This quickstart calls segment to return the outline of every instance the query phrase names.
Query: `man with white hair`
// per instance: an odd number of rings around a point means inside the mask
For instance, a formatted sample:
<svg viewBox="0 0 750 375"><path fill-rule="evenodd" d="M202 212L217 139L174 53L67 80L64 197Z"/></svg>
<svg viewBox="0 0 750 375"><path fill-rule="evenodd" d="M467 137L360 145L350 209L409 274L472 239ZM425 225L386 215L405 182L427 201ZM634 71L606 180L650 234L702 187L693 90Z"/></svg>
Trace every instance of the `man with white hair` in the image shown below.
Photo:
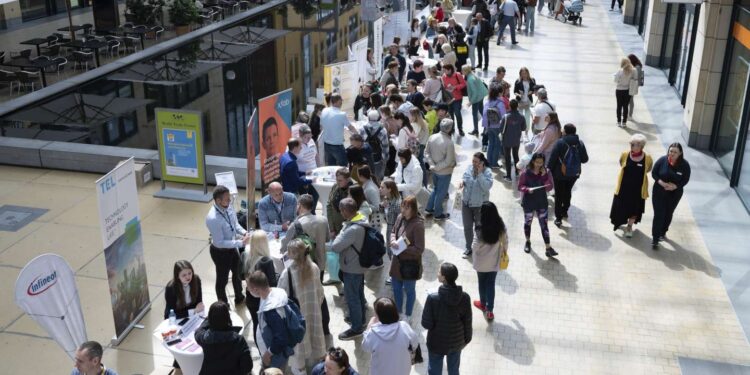
<svg viewBox="0 0 750 375"><path fill-rule="evenodd" d="M532 121L532 128L533 134L537 134L545 129L549 121L548 114L556 111L556 107L548 99L547 89L541 88L536 93L538 99L537 104L533 108L532 112L534 115Z"/></svg>
<svg viewBox="0 0 750 375"><path fill-rule="evenodd" d="M433 176L434 188L430 196L425 210L427 214L434 214L437 220L449 218L449 214L443 212L442 204L444 199L448 194L451 176L456 163L455 147L450 135L453 127L453 121L449 119L443 119L440 123L440 132L429 137L425 150L424 159L430 166Z"/></svg>
<svg viewBox="0 0 750 375"><path fill-rule="evenodd" d="M371 167L373 174L377 177L378 181L382 181L384 177L385 167L386 162L389 158L389 144L387 131L383 127L380 121L381 117L378 111L373 109L367 112L368 121L359 133L372 150L373 154L373 163Z"/></svg>

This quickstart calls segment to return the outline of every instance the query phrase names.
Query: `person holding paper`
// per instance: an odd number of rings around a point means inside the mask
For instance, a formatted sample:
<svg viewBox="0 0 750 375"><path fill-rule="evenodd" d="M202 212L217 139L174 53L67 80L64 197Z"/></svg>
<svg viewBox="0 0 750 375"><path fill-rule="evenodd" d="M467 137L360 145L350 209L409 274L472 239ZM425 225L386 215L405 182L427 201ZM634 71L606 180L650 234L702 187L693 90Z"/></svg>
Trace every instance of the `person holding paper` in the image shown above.
<svg viewBox="0 0 750 375"><path fill-rule="evenodd" d="M396 306L399 312L406 321L411 325L411 318L416 298L416 281L422 278L422 256L425 246L425 233L424 220L419 213L416 196L408 196L401 202L401 213L396 220L393 232L390 236L390 246L394 256L391 263L390 272L391 280ZM406 293L406 309L403 308L403 293Z"/></svg>
<svg viewBox="0 0 750 375"><path fill-rule="evenodd" d="M522 205L524 212L524 231L526 239L524 250L527 254L532 251L530 239L531 229L531 224L534 216L537 216L540 226L546 249L545 254L548 257L554 257L558 253L551 247L548 226L548 205L546 192L553 190L553 182L551 174L545 166L545 158L543 153L535 153L527 167L525 172L521 174L518 184L518 189L522 194Z"/></svg>

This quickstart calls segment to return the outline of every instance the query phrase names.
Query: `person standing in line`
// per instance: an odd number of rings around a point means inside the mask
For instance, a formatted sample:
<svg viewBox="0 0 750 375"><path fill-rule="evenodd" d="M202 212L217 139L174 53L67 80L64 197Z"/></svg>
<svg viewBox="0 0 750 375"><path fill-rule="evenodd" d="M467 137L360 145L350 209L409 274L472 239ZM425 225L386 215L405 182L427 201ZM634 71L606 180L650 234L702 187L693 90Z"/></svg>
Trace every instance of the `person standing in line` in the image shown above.
<svg viewBox="0 0 750 375"><path fill-rule="evenodd" d="M456 35L455 34L453 47L455 52L456 58L456 63L455 63L457 71L463 71L463 67L466 66L471 67L468 65L466 65L469 57L469 45L465 42L465 33L460 33Z"/></svg>
<svg viewBox="0 0 750 375"><path fill-rule="evenodd" d="M493 30L494 24L491 24L481 13L477 13L475 29L479 29L476 32L476 47L478 50L478 58L474 65L476 69L482 68L484 72L488 70L489 62L489 41L493 35ZM483 60L485 64L481 64Z"/></svg>
<svg viewBox="0 0 750 375"><path fill-rule="evenodd" d="M305 173L305 174L310 173L320 165L320 162L317 147L313 137L311 128L307 125L303 124L298 130L302 149L297 159L297 163L299 171Z"/></svg>
<svg viewBox="0 0 750 375"><path fill-rule="evenodd" d="M619 7L619 11L622 12L623 0L612 0L611 3L610 11L614 11L615 2L617 2L617 3Z"/></svg>
<svg viewBox="0 0 750 375"><path fill-rule="evenodd" d="M568 218L568 211L570 207L573 187L580 175L581 169L581 164L588 162L589 158L585 146L576 133L576 127L572 124L566 124L564 127L564 136L555 143L548 162L548 167L552 174L553 178L555 193L555 219L554 223L559 229L562 224L562 220Z"/></svg>
<svg viewBox="0 0 750 375"><path fill-rule="evenodd" d="M488 88L481 79L474 74L472 68L469 66L464 66L462 71L466 80L468 96L472 111L473 131L469 132L470 135L479 136L478 128L478 124L481 116L483 119L483 102L488 93Z"/></svg>
<svg viewBox="0 0 750 375"><path fill-rule="evenodd" d="M421 324L428 331L426 343L428 350L428 375L442 375L443 358L446 358L448 375L459 375L461 351L471 342L473 334L471 304L469 295L462 290L461 286L457 285L458 271L455 265L446 262L440 266L438 276L441 285L436 293L429 294L424 306Z"/></svg>
<svg viewBox="0 0 750 375"><path fill-rule="evenodd" d="M338 335L338 339L342 341L349 341L361 336L365 329L364 323L366 303L364 292L364 275L367 270L360 265L359 256L364 242L366 231L363 225L366 225L366 219L359 211L356 202L351 198L343 198L339 204L339 209L345 221L341 231L330 246L330 250L339 254L339 261L344 283L344 294L349 312L350 328Z"/></svg>
<svg viewBox="0 0 750 375"><path fill-rule="evenodd" d="M409 80L413 80L417 83L415 86L419 85L423 85L424 81L425 81L426 77L425 71L423 70L424 64L422 60L416 59L412 64L412 69L407 73L406 77L407 83Z"/></svg>
<svg viewBox="0 0 750 375"><path fill-rule="evenodd" d="M659 242L664 239L671 223L674 212L683 194L684 186L690 181L691 169L689 163L684 159L683 150L681 144L676 142L671 144L668 149L668 154L659 158L655 163L652 172L652 176L655 182L653 188L653 196L652 201L654 212L654 217L652 227L652 248L657 251Z"/></svg>
<svg viewBox="0 0 750 375"><path fill-rule="evenodd" d="M495 282L501 259L501 254L507 253L508 245L508 239L505 225L494 203L487 201L482 204L480 218L476 231L476 235L472 247L472 263L477 274L480 299L473 301L473 305L482 312L486 320L490 321L494 320Z"/></svg>
<svg viewBox="0 0 750 375"><path fill-rule="evenodd" d="M441 60L441 64L445 67L446 65L457 66L458 58L451 45L452 44L447 42L441 45L441 49L443 53Z"/></svg>
<svg viewBox="0 0 750 375"><path fill-rule="evenodd" d="M356 370L352 368L349 362L349 358L345 350L339 347L329 348L324 360L317 364L312 370L311 375L360 375Z"/></svg>
<svg viewBox="0 0 750 375"><path fill-rule="evenodd" d="M324 272L326 268L326 252L325 245L328 241L330 237L327 218L320 215L314 215L314 201L309 194L304 194L299 197L296 210L297 217L289 227L285 237L281 241L280 250L282 254L286 253L290 241L304 235L306 235L315 242L315 248L310 250L310 257L317 266L320 271L320 278L322 282Z"/></svg>
<svg viewBox="0 0 750 375"><path fill-rule="evenodd" d="M471 18L470 25L467 31L466 41L469 46L469 54L470 66L475 68L478 64L476 57L477 37L480 29L477 23L477 18Z"/></svg>
<svg viewBox="0 0 750 375"><path fill-rule="evenodd" d="M634 79L630 83L630 87L629 91L630 99L628 107L628 117L631 118L633 117L634 107L634 96L639 94L639 86L643 86L644 82L643 75L643 67L641 62L638 57L633 54L629 54L628 58L635 69L634 74Z"/></svg>
<svg viewBox="0 0 750 375"><path fill-rule="evenodd" d="M515 167L519 160L518 153L522 136L527 130L526 119L518 112L518 102L513 98L510 102L511 111L505 116L503 121L504 127L502 131L503 139L502 145L503 149L505 175L504 180L508 182L512 182L511 175L511 170L515 170L516 178L520 173L519 169ZM513 162L511 165L511 155L513 158Z"/></svg>
<svg viewBox="0 0 750 375"><path fill-rule="evenodd" d="M440 122L440 133L430 136L425 151L425 160L430 166L433 177L434 188L430 196L425 209L427 214L432 215L433 213L436 220L442 220L447 218L451 215L443 212L443 200L448 195L449 191L451 177L456 164L456 156L454 143L449 135L453 127L453 120L445 119Z"/></svg>
<svg viewBox="0 0 750 375"><path fill-rule="evenodd" d="M382 180L385 174L385 165L389 157L389 144L387 131L382 125L380 121L380 113L374 109L367 112L368 123L364 125L360 133L364 140L370 147L373 153L373 160L371 167L373 174L378 180Z"/></svg>
<svg viewBox="0 0 750 375"><path fill-rule="evenodd" d="M539 135L539 139L535 149L534 150L535 153L541 153L545 156L545 160L549 161L552 150L562 134L562 131L558 116L556 112L550 112L548 115L548 123L544 130Z"/></svg>
<svg viewBox="0 0 750 375"><path fill-rule="evenodd" d="M639 223L645 210L645 201L648 197L648 174L651 170L653 165L652 157L643 150L646 143L646 137L641 134L634 134L630 140L630 151L623 152L619 159L620 169L613 199L610 215L611 222L615 231L627 223L627 226L623 229L625 237L629 238L633 236L633 225Z"/></svg>
<svg viewBox="0 0 750 375"><path fill-rule="evenodd" d="M527 8L526 0L516 0L517 5L519 10L519 14L516 21L517 27L517 31L519 32L521 31L521 27L524 23L524 21L526 13L526 6Z"/></svg>
<svg viewBox="0 0 750 375"><path fill-rule="evenodd" d="M628 116L628 109L630 98L630 85L636 73L628 58L621 58L620 70L614 74L614 81L616 84L616 107L617 125L622 128L626 127Z"/></svg>
<svg viewBox="0 0 750 375"><path fill-rule="evenodd" d="M239 327L233 327L229 312L229 307L224 301L217 301L210 306L207 319L196 329L194 334L195 342L203 349L203 359L200 374L204 375L213 374L244 375L252 372L253 364L250 349L244 337L238 333Z"/></svg>
<svg viewBox="0 0 750 375"><path fill-rule="evenodd" d="M372 174L372 172L369 166L366 165L359 168L358 178L359 178L358 182L361 187L367 203L372 211L368 220L371 225L377 228L380 228L383 221L382 216L380 213L380 197L378 181L376 179Z"/></svg>
<svg viewBox="0 0 750 375"><path fill-rule="evenodd" d="M515 81L513 90L517 101L519 110L524 116L528 126L528 124L531 119L531 104L533 100L532 94L534 93L536 82L534 78L530 74L528 68L522 67L519 72L519 78Z"/></svg>
<svg viewBox="0 0 750 375"><path fill-rule="evenodd" d="M231 270L232 276L232 284L235 295L235 304L243 303L244 297L242 291L242 285L239 274L240 254L249 240L248 232L239 225L235 212L231 205L231 196L229 190L225 186L217 185L213 192L214 203L211 207L205 221L210 233L210 254L216 270L215 290L218 300L227 303L226 287Z"/></svg>
<svg viewBox="0 0 750 375"><path fill-rule="evenodd" d="M253 336L254 338L259 324L258 311L260 304L260 298L253 296L249 291L249 284L248 277L255 271L260 271L266 274L270 287L276 287L278 281L274 263L270 255L268 237L268 233L261 229L254 230L250 236L250 255L244 258L243 267L246 280L246 291L247 297L245 301L246 306L251 316L253 324Z"/></svg>
<svg viewBox="0 0 750 375"><path fill-rule="evenodd" d="M88 341L81 344L75 353L75 364L73 370L71 371L71 375L85 375L89 374L110 375L117 375L116 371L107 367L102 363L103 351L102 345L95 341ZM252 370L252 362L250 368Z"/></svg>
<svg viewBox="0 0 750 375"><path fill-rule="evenodd" d="M431 100L435 103L439 103L441 99L441 81L439 73L437 67L433 66L428 68L427 73L428 73L428 77L425 82L422 92L423 96L427 99Z"/></svg>
<svg viewBox="0 0 750 375"><path fill-rule="evenodd" d="M462 218L465 240L465 247L464 258L470 257L472 253L472 245L474 238L475 227L480 221L480 210L483 203L489 200L489 195L493 182L492 175L488 167L488 161L481 152L476 152L473 157L471 165L463 175L462 181L459 186L459 189L463 189L462 206Z"/></svg>
<svg viewBox="0 0 750 375"><path fill-rule="evenodd" d="M553 181L549 172L545 166L545 158L543 154L539 153L534 153L526 171L521 174L518 184L518 189L522 194L522 205L524 212L524 232L526 240L524 250L527 254L532 251L530 237L533 218L536 215L538 219L546 249L545 254L548 257L553 257L559 254L551 247L548 225L548 205L546 192L553 190Z"/></svg>
<svg viewBox="0 0 750 375"><path fill-rule="evenodd" d="M401 195L399 192L395 182L390 178L383 181L380 186L381 204L381 210L384 211L387 225L384 238L390 239L396 220L400 214L401 206ZM392 259L392 253L389 245L386 249L389 259ZM391 283L390 275L386 281L386 285L390 285Z"/></svg>
<svg viewBox="0 0 750 375"><path fill-rule="evenodd" d="M506 26L510 26L510 30L512 43L514 45L518 44L516 37L516 17L520 17L520 11L517 3L513 0L505 0L499 7L499 12L502 16L499 29L497 36L497 43L498 47L502 43L504 30L505 30Z"/></svg>
<svg viewBox="0 0 750 375"><path fill-rule="evenodd" d="M526 20L525 32L533 35L535 26L535 9L537 6L538 0L527 0L525 16Z"/></svg>
<svg viewBox="0 0 750 375"><path fill-rule="evenodd" d="M404 196L412 195L417 196L422 188L423 172L418 160L409 149L400 149L397 154L399 160L395 171L394 180L396 182L398 189L402 194Z"/></svg>
<svg viewBox="0 0 750 375"><path fill-rule="evenodd" d="M294 347L294 353L290 359L290 366L294 374L307 374L307 368L310 368L325 355L325 337L323 321L322 306L325 301L324 290L321 282L318 278L320 271L316 264L307 256L308 249L306 244L300 239L293 239L288 245L288 254L292 264L284 270L279 279L278 287L285 291L289 297L297 301L302 315L305 319L305 334L303 340Z"/></svg>
<svg viewBox="0 0 750 375"><path fill-rule="evenodd" d="M409 375L412 365L409 347L416 348L419 343L419 336L415 333L407 322L399 321L399 315L395 303L390 298L382 297L377 299L373 305L375 315L370 320L362 342L362 349L371 354L369 374Z"/></svg>
<svg viewBox="0 0 750 375"><path fill-rule="evenodd" d="M425 233L424 220L419 213L416 197L410 195L402 201L399 215L394 225L394 229L389 238L391 248L398 248L398 243L402 238L407 247L402 252L392 258L389 274L392 282L395 303L398 311L407 322L411 324L412 313L416 299L416 282L421 278L423 269L422 264L422 257L425 247ZM404 309L403 298L406 293L406 305Z"/></svg>
<svg viewBox="0 0 750 375"><path fill-rule="evenodd" d="M466 88L466 82L461 73L456 72L454 66L450 64L444 64L443 69L444 73L442 77L442 82L444 89L451 93L454 99L448 104L450 109L450 114L458 129L459 135L463 137L465 135L462 126L463 122L462 113L461 113L463 97L462 91L465 86Z"/></svg>
<svg viewBox="0 0 750 375"><path fill-rule="evenodd" d="M336 184L330 192L326 208L327 213L326 217L328 220L332 238L336 236L342 228L342 224L344 220L339 210L339 205L340 201L348 196L348 190L352 184L351 175L347 168L340 168L335 172Z"/></svg>
<svg viewBox="0 0 750 375"><path fill-rule="evenodd" d="M321 104L315 104L313 112L310 117L309 125L312 132L312 139L318 144L320 136L322 132L320 121L320 116L322 112L326 107L325 105Z"/></svg>
<svg viewBox="0 0 750 375"><path fill-rule="evenodd" d="M287 327L288 314L293 310L287 308L289 301L286 291L280 288L270 287L266 274L261 271L255 271L247 277L249 292L255 297L260 298L260 304L258 312L259 322L258 329L254 338L259 350L262 362L262 369L274 367L284 370L287 366L290 357L295 351Z"/></svg>
<svg viewBox="0 0 750 375"><path fill-rule="evenodd" d="M502 92L502 86L494 84L489 88L488 100L483 109L482 120L483 131L486 136L488 145L487 152L487 156L490 168L499 168L498 159L503 146L500 139L500 135L503 129L503 119L506 114L505 105L501 98Z"/></svg>
<svg viewBox="0 0 750 375"><path fill-rule="evenodd" d="M548 99L548 92L543 88L536 91L536 95L538 100L532 111L533 112L532 125L532 133L536 135L545 129L549 122L549 113L556 112L556 107Z"/></svg>
<svg viewBox="0 0 750 375"><path fill-rule="evenodd" d="M322 129L321 138L324 144L324 153L327 166L347 166L346 152L344 146L344 129L348 128L352 134L357 132L356 128L350 123L345 112L340 109L343 103L342 95L334 94L330 97L331 107L324 108L320 117L320 122Z"/></svg>

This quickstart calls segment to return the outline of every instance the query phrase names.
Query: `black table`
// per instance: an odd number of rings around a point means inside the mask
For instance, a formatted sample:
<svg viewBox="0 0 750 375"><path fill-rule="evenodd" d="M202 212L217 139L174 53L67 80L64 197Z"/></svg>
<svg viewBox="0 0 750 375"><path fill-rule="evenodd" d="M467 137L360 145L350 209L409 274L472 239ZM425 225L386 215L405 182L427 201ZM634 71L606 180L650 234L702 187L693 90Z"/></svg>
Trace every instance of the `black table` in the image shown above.
<svg viewBox="0 0 750 375"><path fill-rule="evenodd" d="M32 39L20 42L20 44L28 45L32 45L36 46L37 54L39 56L41 55L40 46L41 45L49 42L46 38L34 38Z"/></svg>
<svg viewBox="0 0 750 375"><path fill-rule="evenodd" d="M80 25L73 25L72 27L70 26L63 27L56 30L61 31L68 32L73 31L73 38L75 41L75 33L81 30L84 30L85 28L84 26Z"/></svg>
<svg viewBox="0 0 750 375"><path fill-rule="evenodd" d="M33 69L39 70L41 74L43 88L47 86L47 82L46 78L45 69L50 66L57 65L56 61L45 59L39 59L33 60L23 57L18 58L14 58L4 62L0 65L22 68Z"/></svg>
<svg viewBox="0 0 750 375"><path fill-rule="evenodd" d="M77 40L66 43L63 45L79 50L88 49L92 49L94 52L97 67L101 66L100 61L99 49L103 48L108 46L108 42L99 40L94 39L86 41Z"/></svg>

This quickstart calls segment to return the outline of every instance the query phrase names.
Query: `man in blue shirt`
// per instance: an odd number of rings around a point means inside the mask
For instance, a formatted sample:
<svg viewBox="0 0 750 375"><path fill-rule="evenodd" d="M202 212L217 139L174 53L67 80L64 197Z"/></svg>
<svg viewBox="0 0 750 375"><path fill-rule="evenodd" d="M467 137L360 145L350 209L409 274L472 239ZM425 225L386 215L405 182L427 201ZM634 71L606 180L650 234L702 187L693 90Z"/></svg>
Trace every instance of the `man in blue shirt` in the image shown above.
<svg viewBox="0 0 750 375"><path fill-rule="evenodd" d="M350 132L355 133L357 132L356 128L352 125L347 117L346 113L341 110L343 101L341 95L337 94L333 94L330 98L331 106L322 111L320 117L320 122L322 129L322 133L320 137L323 141L324 145L325 162L327 166L348 166L344 145L344 129L349 128Z"/></svg>
<svg viewBox="0 0 750 375"><path fill-rule="evenodd" d="M314 199L314 208L317 204L319 195L312 185L313 181L305 177L305 173L300 171L297 163L297 159L302 150L302 145L299 139L295 138L291 138L288 142L288 151L281 156L280 163L281 179L283 191L295 194L311 194Z"/></svg>
<svg viewBox="0 0 750 375"><path fill-rule="evenodd" d="M274 182L269 185L267 190L268 194L261 199L258 204L258 217L261 229L269 233L276 232L283 232L287 231L289 224L294 221L296 216L295 212L297 204L297 200L295 195L288 192L284 192L281 183Z"/></svg>
<svg viewBox="0 0 750 375"><path fill-rule="evenodd" d="M82 343L75 354L75 366L70 375L117 375L116 371L106 368L101 362L103 354L103 348L98 342L92 341Z"/></svg>
<svg viewBox="0 0 750 375"><path fill-rule="evenodd" d="M498 32L497 45L501 45L503 33L506 26L510 25L511 38L513 46L514 45L519 43L516 40L515 32L516 24L516 17L520 17L520 11L517 4L514 0L505 0L500 7L498 11L499 15L501 16L500 20L500 27Z"/></svg>
<svg viewBox="0 0 750 375"><path fill-rule="evenodd" d="M211 235L210 248L210 254L216 268L216 277L215 288L218 300L227 303L226 287L230 270L232 273L232 283L235 294L235 304L241 303L244 299L239 271L240 254L249 240L246 230L239 225L235 212L231 206L231 198L229 190L225 186L219 185L214 189L213 196L214 202L206 218L206 225Z"/></svg>

